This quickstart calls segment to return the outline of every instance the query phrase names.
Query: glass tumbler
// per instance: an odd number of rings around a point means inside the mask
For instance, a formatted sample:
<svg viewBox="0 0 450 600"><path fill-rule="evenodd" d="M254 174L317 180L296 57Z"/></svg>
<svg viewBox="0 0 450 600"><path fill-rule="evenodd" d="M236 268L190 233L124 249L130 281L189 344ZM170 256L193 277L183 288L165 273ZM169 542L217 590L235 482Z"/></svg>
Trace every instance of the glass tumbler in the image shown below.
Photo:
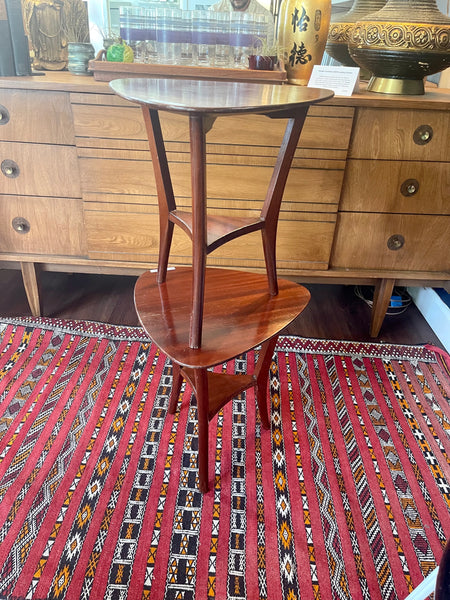
<svg viewBox="0 0 450 600"><path fill-rule="evenodd" d="M252 36L250 32L252 14L235 11L231 13L230 24L230 63L233 68L247 68L247 57L251 52L252 40Z"/></svg>
<svg viewBox="0 0 450 600"><path fill-rule="evenodd" d="M158 58L158 62L162 64L175 64L176 62L178 46L177 41L177 30L180 11L177 9L157 8L157 30L156 34Z"/></svg>
<svg viewBox="0 0 450 600"><path fill-rule="evenodd" d="M193 65L193 54L192 31L193 24L192 21L192 11L188 10L182 10L178 22L178 29L177 33L178 45L177 64L188 65Z"/></svg>
<svg viewBox="0 0 450 600"><path fill-rule="evenodd" d="M216 67L230 67L230 13L226 12L217 12L211 11L214 16L215 34L215 61L214 63Z"/></svg>
<svg viewBox="0 0 450 600"><path fill-rule="evenodd" d="M153 64L158 63L157 42L156 35L157 37L157 13L156 8L151 8L149 9L145 9L145 31L146 53L146 62L153 63Z"/></svg>
<svg viewBox="0 0 450 600"><path fill-rule="evenodd" d="M194 52L196 56L196 64L203 66L214 66L215 46L215 21L213 17L214 13L213 11L203 10L194 10L192 13L193 29L192 33L193 39Z"/></svg>

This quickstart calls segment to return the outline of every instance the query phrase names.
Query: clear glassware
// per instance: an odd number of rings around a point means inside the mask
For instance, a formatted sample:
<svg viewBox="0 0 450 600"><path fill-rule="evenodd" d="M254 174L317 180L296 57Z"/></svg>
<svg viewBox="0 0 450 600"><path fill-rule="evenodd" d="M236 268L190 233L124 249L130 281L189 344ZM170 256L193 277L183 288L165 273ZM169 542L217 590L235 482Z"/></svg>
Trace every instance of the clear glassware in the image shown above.
<svg viewBox="0 0 450 600"><path fill-rule="evenodd" d="M196 64L203 66L214 66L215 48L215 37L213 11L203 10L195 10L192 15L193 27L193 50L196 55Z"/></svg>
<svg viewBox="0 0 450 600"><path fill-rule="evenodd" d="M192 11L188 10L182 10L178 22L178 28L177 32L178 44L177 64L188 65L193 65L193 54L192 31L193 24L192 19Z"/></svg>
<svg viewBox="0 0 450 600"><path fill-rule="evenodd" d="M261 53L262 49L264 54L265 52L264 48L273 43L273 40L268 40L268 28L269 24L267 15L263 14L253 14L253 26L252 30L253 32L253 53Z"/></svg>
<svg viewBox="0 0 450 600"><path fill-rule="evenodd" d="M134 54L142 54L142 50L137 48L138 43L145 40L145 19L144 10L140 8L126 7L120 7L120 36L133 50Z"/></svg>
<svg viewBox="0 0 450 600"><path fill-rule="evenodd" d="M230 26L230 52L231 56L230 61L232 67L237 68L247 68L247 56L251 53L252 43L252 36L249 32L249 28L251 23L252 14L235 11L231 13Z"/></svg>
<svg viewBox="0 0 450 600"><path fill-rule="evenodd" d="M161 8L157 8L157 33L156 31L158 59L161 64L175 64L176 62L178 46L177 39L177 32L178 22L180 17L178 9Z"/></svg>
<svg viewBox="0 0 450 600"><path fill-rule="evenodd" d="M139 63L144 63L148 62L147 51L146 42L144 41L140 41L135 44L134 51L134 62Z"/></svg>
<svg viewBox="0 0 450 600"><path fill-rule="evenodd" d="M132 19L131 15L132 11L132 8L128 7L121 6L119 10L120 18L120 37L128 44L130 44L131 38L131 23Z"/></svg>
<svg viewBox="0 0 450 600"><path fill-rule="evenodd" d="M218 12L210 11L214 14L215 36L215 60L214 65L217 67L230 67L230 12Z"/></svg>
<svg viewBox="0 0 450 600"><path fill-rule="evenodd" d="M145 30L146 52L147 58L146 62L155 64L158 63L157 42L156 38L157 32L157 13L155 8L145 9Z"/></svg>

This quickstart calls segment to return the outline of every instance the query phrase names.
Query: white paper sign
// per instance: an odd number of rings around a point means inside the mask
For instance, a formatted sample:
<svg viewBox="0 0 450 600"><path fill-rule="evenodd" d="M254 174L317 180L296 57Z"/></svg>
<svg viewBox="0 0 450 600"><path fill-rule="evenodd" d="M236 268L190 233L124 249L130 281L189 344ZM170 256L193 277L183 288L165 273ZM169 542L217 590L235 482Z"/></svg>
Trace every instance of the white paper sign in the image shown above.
<svg viewBox="0 0 450 600"><path fill-rule="evenodd" d="M351 96L354 91L357 92L359 87L359 75L360 69L356 67L330 66L315 65L308 83L308 87L330 89L334 92L336 96Z"/></svg>

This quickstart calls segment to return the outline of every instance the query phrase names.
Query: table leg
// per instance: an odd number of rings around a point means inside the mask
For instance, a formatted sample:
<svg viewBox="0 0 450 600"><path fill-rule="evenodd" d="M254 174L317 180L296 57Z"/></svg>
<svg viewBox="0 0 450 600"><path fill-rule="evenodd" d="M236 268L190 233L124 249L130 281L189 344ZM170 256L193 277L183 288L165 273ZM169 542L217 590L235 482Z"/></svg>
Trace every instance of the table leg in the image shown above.
<svg viewBox="0 0 450 600"><path fill-rule="evenodd" d="M183 378L181 374L181 370L180 365L173 361L172 362L172 388L170 397L169 401L168 414L175 414L177 407L179 397Z"/></svg>
<svg viewBox="0 0 450 600"><path fill-rule="evenodd" d="M299 110L296 115L288 120L282 142L261 213L261 217L264 221L264 227L261 231L263 247L269 286L270 295L276 295L278 291L276 264L276 241L279 212L287 179L307 113L308 108Z"/></svg>
<svg viewBox="0 0 450 600"><path fill-rule="evenodd" d="M209 482L208 467L209 457L208 453L209 449L209 423L208 414L209 410L208 395L208 381L206 368L199 368L194 370L195 393L197 401L198 423L198 467L199 489L203 494L209 491Z"/></svg>
<svg viewBox="0 0 450 600"><path fill-rule="evenodd" d="M158 200L160 231L158 271L158 283L163 283L166 278L168 262L173 233L174 224L169 221L169 213L176 209L176 204L173 189L158 112L155 110L143 107L142 110L148 137L156 184Z"/></svg>
<svg viewBox="0 0 450 600"><path fill-rule="evenodd" d="M392 294L395 282L395 279L379 279L376 284L372 312L370 332L371 337L377 337L381 328Z"/></svg>
<svg viewBox="0 0 450 600"><path fill-rule="evenodd" d="M254 374L256 381L255 390L255 394L260 416L262 426L265 430L270 428L270 423L268 415L267 398L267 383L269 375L269 369L278 336L277 335L264 342L262 345L256 366Z"/></svg>
<svg viewBox="0 0 450 600"><path fill-rule="evenodd" d="M190 348L201 348L205 277L207 242L207 225L206 216L207 212L206 185L206 145L205 126L203 116L190 116L191 170L192 216L192 265L193 271L192 294L192 307L189 342Z"/></svg>
<svg viewBox="0 0 450 600"><path fill-rule="evenodd" d="M21 262L21 269L25 290L30 308L33 316L42 316L42 309L39 290L39 285L37 271L37 266L35 263Z"/></svg>

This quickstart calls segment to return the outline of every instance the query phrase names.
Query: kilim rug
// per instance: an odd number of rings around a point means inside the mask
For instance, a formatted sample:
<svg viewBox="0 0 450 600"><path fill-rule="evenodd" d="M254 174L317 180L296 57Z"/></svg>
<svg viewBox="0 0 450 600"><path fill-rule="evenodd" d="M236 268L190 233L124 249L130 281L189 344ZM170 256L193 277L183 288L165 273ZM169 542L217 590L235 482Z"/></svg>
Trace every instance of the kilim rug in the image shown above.
<svg viewBox="0 0 450 600"><path fill-rule="evenodd" d="M261 429L252 391L236 399L211 421L210 462L213 489L203 497L196 489L196 407L190 388L182 388L182 402L176 416L166 414L171 386L171 364L144 335L143 330L92 323L29 318L0 320L0 598L5 599L231 599L403 599L439 562L446 539L450 536L450 384L448 356L433 348L314 340L294 337L280 337L270 370L271 431ZM241 372L253 368L255 353L251 352L217 369Z"/></svg>

